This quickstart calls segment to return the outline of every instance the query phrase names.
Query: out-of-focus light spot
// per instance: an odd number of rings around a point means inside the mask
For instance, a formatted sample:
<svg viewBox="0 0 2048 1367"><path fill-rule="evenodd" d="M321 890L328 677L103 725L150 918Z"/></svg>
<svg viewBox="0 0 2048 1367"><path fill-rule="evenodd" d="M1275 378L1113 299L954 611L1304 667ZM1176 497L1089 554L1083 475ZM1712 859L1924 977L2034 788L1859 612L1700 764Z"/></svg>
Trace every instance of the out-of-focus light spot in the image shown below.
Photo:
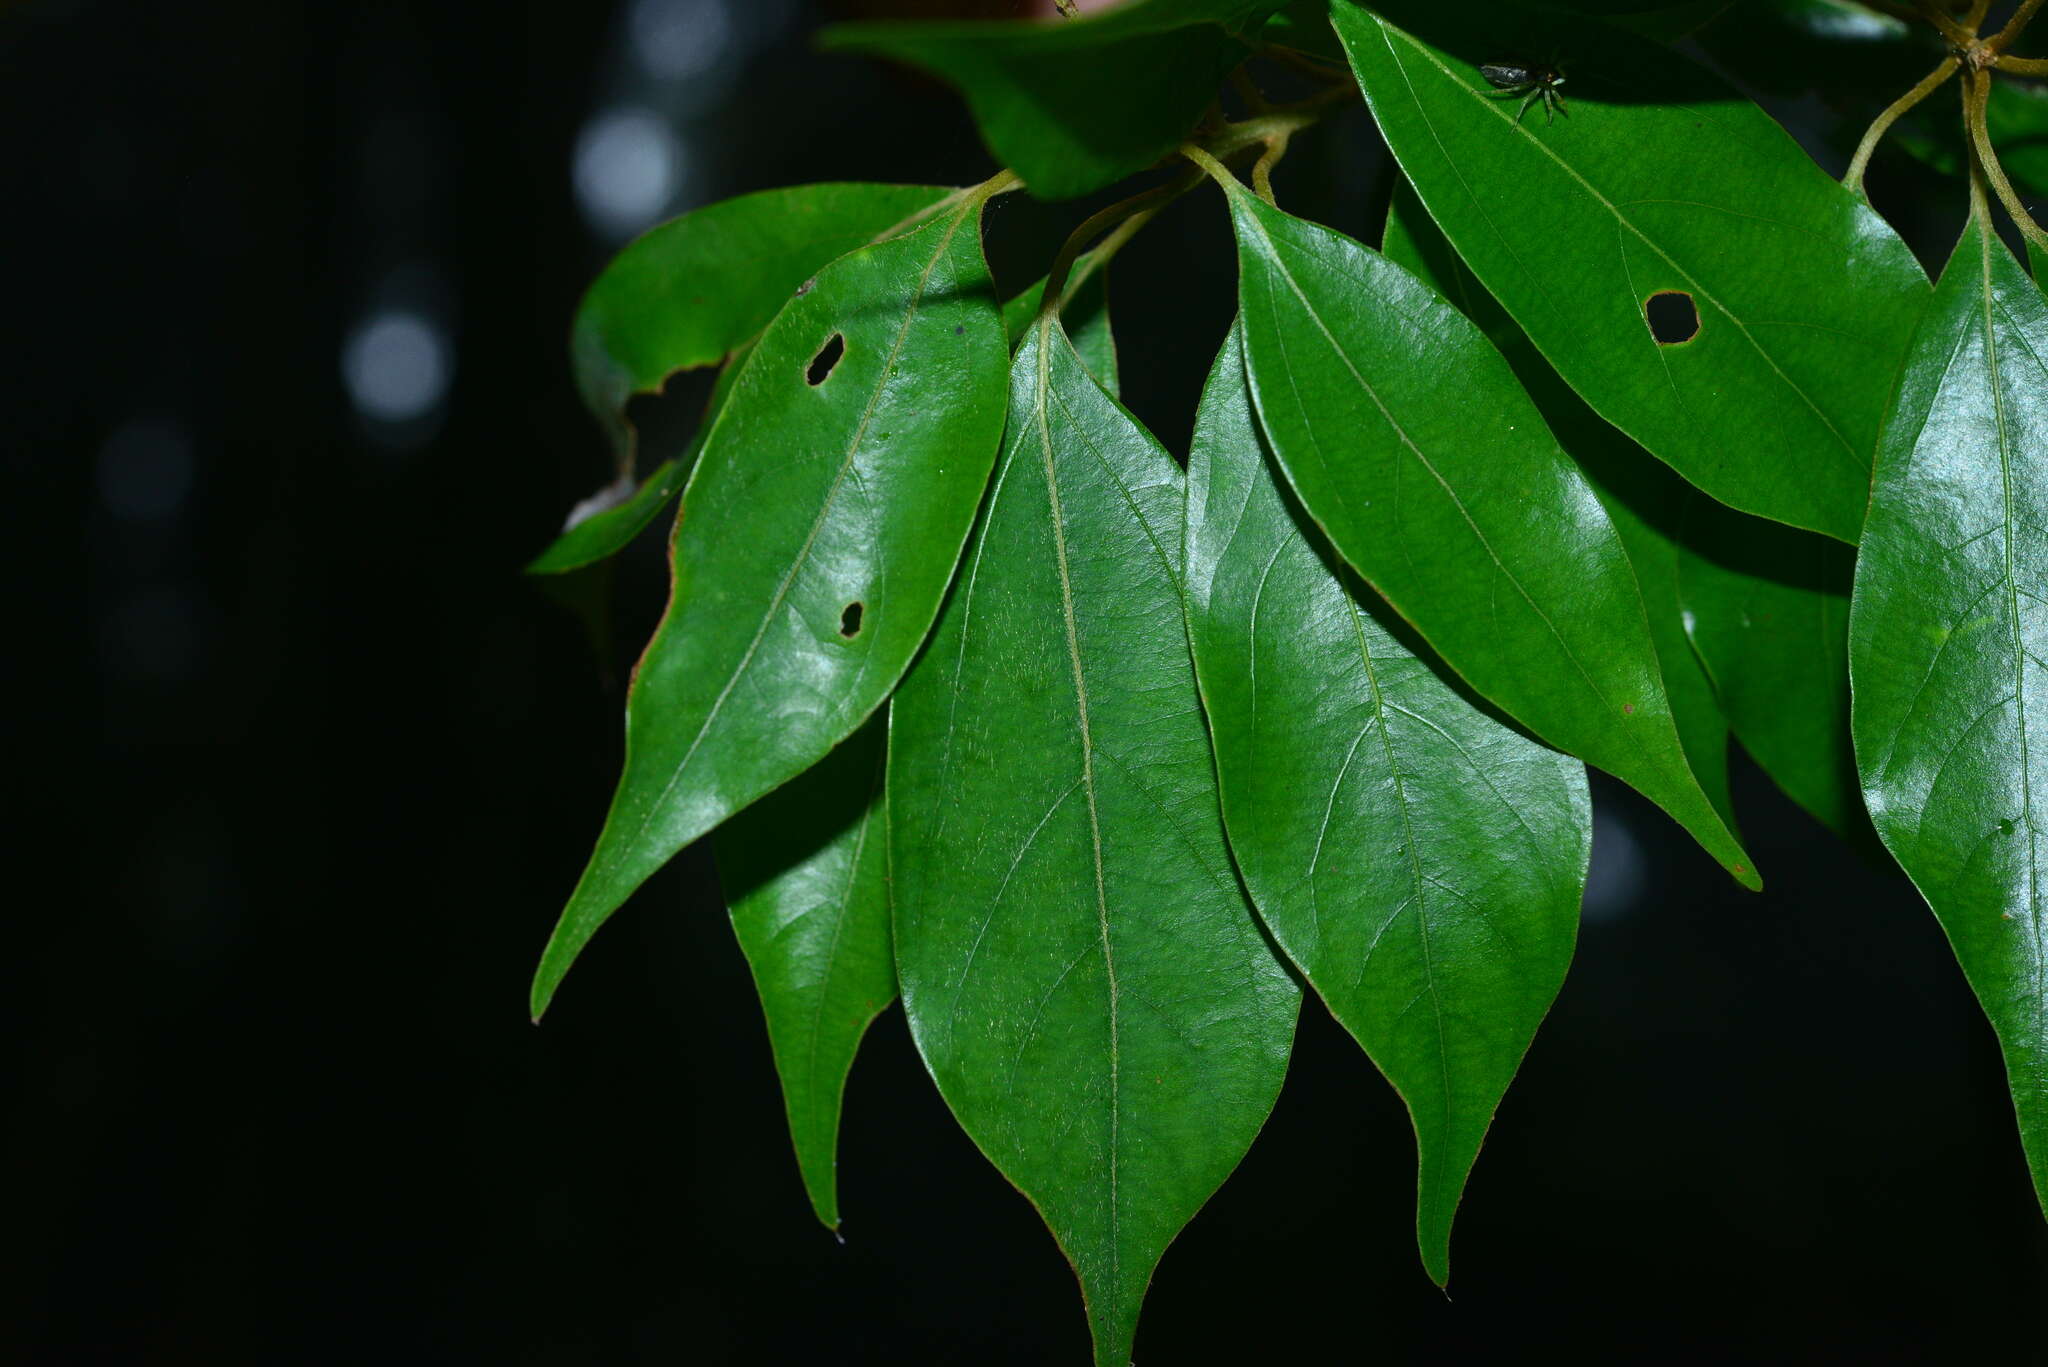
<svg viewBox="0 0 2048 1367"><path fill-rule="evenodd" d="M599 233L615 240L624 239L657 222L674 199L689 174L684 149L665 124L653 114L639 108L601 112L584 127L575 152L574 185L585 216Z"/></svg>
<svg viewBox="0 0 2048 1367"><path fill-rule="evenodd" d="M1621 919L1637 908L1647 883L1647 865L1640 843L1625 823L1596 808L1594 815L1591 861L1582 910L1582 919L1589 924L1613 922Z"/></svg>
<svg viewBox="0 0 2048 1367"><path fill-rule="evenodd" d="M728 52L734 36L731 13L725 0L635 0L628 14L628 27L634 54L645 71L655 78L669 80L687 79L711 70Z"/></svg>
<svg viewBox="0 0 2048 1367"><path fill-rule="evenodd" d="M96 465L96 482L102 502L115 517L127 522L152 523L174 518L187 496L193 480L193 455L189 435L174 418L146 417L130 421L115 431L100 449Z"/></svg>
<svg viewBox="0 0 2048 1367"><path fill-rule="evenodd" d="M449 345L438 327L419 313L395 309L374 313L357 327L344 344L342 363L344 378L354 405L366 418L385 423L407 423L429 416L443 401L450 381Z"/></svg>

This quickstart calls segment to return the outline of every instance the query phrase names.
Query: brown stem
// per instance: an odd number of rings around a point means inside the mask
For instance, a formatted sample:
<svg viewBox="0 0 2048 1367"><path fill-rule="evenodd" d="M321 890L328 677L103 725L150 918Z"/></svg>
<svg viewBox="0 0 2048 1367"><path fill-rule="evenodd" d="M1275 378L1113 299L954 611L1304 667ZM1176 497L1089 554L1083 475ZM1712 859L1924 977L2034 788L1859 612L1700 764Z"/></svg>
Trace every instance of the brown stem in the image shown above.
<svg viewBox="0 0 2048 1367"><path fill-rule="evenodd" d="M2048 58L2019 58L2008 56L2001 56L1997 62L1995 70L2011 75L2035 77L2048 77Z"/></svg>
<svg viewBox="0 0 2048 1367"><path fill-rule="evenodd" d="M1965 122L1978 164L2016 225L2027 240L2041 250L2048 251L2048 234L2031 216L2002 168L1989 137L1986 116L1991 80L1988 72L1972 72L1966 86Z"/></svg>
<svg viewBox="0 0 2048 1367"><path fill-rule="evenodd" d="M1913 0L1914 6L1922 18L1942 32L1945 37L1959 46L1966 47L1974 41L1974 34L1963 27L1933 0Z"/></svg>
<svg viewBox="0 0 2048 1367"><path fill-rule="evenodd" d="M1988 40L1987 46L1995 53L2002 53L2018 38L2041 7L2043 0L2023 0L2023 2L2001 30Z"/></svg>
<svg viewBox="0 0 2048 1367"><path fill-rule="evenodd" d="M1842 181L1847 187L1861 193L1863 177L1868 164L1880 140L1896 121L1946 82L1960 67L1960 60L1953 54L1942 61L1930 74L1881 113L1866 132Z"/></svg>

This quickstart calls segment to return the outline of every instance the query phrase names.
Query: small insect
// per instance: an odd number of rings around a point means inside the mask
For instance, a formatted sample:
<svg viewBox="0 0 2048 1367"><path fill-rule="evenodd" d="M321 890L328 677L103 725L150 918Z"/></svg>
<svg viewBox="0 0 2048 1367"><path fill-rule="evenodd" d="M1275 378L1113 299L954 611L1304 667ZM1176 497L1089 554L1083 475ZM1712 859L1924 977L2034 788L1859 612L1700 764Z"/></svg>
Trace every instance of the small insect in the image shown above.
<svg viewBox="0 0 2048 1367"><path fill-rule="evenodd" d="M1483 64L1479 69L1482 76L1496 90L1486 93L1492 98L1522 98L1515 120L1518 124L1531 106L1540 100L1546 111L1546 123L1553 122L1556 111L1569 115L1560 88L1565 82L1564 63L1553 60L1549 65L1510 61Z"/></svg>

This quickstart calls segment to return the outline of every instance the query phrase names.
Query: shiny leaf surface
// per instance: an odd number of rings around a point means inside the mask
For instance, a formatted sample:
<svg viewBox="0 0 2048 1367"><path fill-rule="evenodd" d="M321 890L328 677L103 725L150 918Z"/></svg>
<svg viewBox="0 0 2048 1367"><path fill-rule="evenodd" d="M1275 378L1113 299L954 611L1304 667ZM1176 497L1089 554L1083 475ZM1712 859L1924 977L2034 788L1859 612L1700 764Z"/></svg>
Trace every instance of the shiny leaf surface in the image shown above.
<svg viewBox="0 0 2048 1367"><path fill-rule="evenodd" d="M1254 422L1235 331L1212 371L1198 416L1188 470L1187 593L1191 641L1214 742L1226 827L1248 890L1281 947L1407 1102L1419 1146L1417 1232L1424 1263L1435 1282L1447 1282L1451 1219L1490 1120L1570 963L1590 847L1590 808L1583 766L1506 726L1474 701L1335 556L1276 476Z"/></svg>
<svg viewBox="0 0 2048 1367"><path fill-rule="evenodd" d="M1099 1365L1127 1364L1141 1299L1163 1249L1232 1170L1265 1120L1284 1076L1300 993L1262 934L1231 869L1179 596L1183 481L1171 458L1091 380L1058 326L1047 320L1026 337L1013 362L1010 426L986 510L930 646L892 704L889 773L898 971L912 1033L947 1102L977 1146L1039 1209L1080 1278Z"/></svg>
<svg viewBox="0 0 2048 1367"><path fill-rule="evenodd" d="M1690 638L1714 683L1717 698L1745 749L1794 801L1840 835L1867 840L1868 831L1850 741L1847 623L1855 553L1838 542L1732 512L1702 499L1689 507L1679 564L1679 593Z"/></svg>
<svg viewBox="0 0 2048 1367"><path fill-rule="evenodd" d="M1459 259L1405 182L1397 186L1390 205L1383 250L1386 257L1417 275L1473 321L1501 352L1560 443L1589 480L1619 534L1638 583L1674 723L1690 769L1730 831L1737 830L1728 776L1729 726L1714 695L1713 686L1686 633L1678 593L1678 526L1693 492L1677 476L1591 410L1560 378Z"/></svg>
<svg viewBox="0 0 2048 1367"><path fill-rule="evenodd" d="M1518 21L1481 2L1451 8L1394 0L1381 15L1339 0L1332 15L1384 135L1430 212L1474 272L1562 376L1599 412L1696 485L1731 506L1854 542L1860 530L1879 425L1928 283L1907 249L1866 204L1823 173L1768 116L1692 63L1640 38L1586 23L1551 26L1522 12ZM1568 113L1551 121L1500 98L1476 70L1509 40L1535 52L1559 47L1567 68Z"/></svg>
<svg viewBox="0 0 2048 1367"><path fill-rule="evenodd" d="M828 1228L839 1228L835 1159L842 1095L857 1048L869 1024L896 996L887 873L887 818L883 794L886 712L880 712L813 768L742 812L718 830L713 842L734 928L750 966L763 1007L801 1175L817 1216Z"/></svg>
<svg viewBox="0 0 2048 1367"><path fill-rule="evenodd" d="M1867 806L1880 836L1933 908L2000 1039L2037 1192L2048 1201L2048 828L2048 462L2048 302L1999 241L1973 221L1952 257L1919 333L1880 456L1868 529L1856 570L1850 626L1854 740Z"/></svg>
<svg viewBox="0 0 2048 1367"><path fill-rule="evenodd" d="M1547 742L1615 774L1661 805L1744 885L1759 885L1753 866L1690 770L1674 724L1639 590L1615 527L1585 478L1561 451L1499 352L1440 296L1400 267L1337 232L1292 218L1236 186L1228 194L1238 237L1247 368L1262 428L1297 494L1340 553L1477 691Z"/></svg>
<svg viewBox="0 0 2048 1367"><path fill-rule="evenodd" d="M619 253L588 289L575 318L570 345L579 390L619 450L625 471L632 469L632 432L624 413L630 396L657 392L670 374L717 363L758 334L804 281L836 257L856 249L953 192L943 187L854 183L827 183L782 188L736 197L681 216L649 230Z"/></svg>
<svg viewBox="0 0 2048 1367"><path fill-rule="evenodd" d="M824 46L895 58L934 72L960 89L992 154L1022 177L1037 198L1060 199L1088 193L1146 167L1171 151L1208 108L1224 75L1251 52L1244 34L1254 33L1279 0L1138 0L1099 15L1070 21L849 24L825 31Z"/></svg>
<svg viewBox="0 0 2048 1367"><path fill-rule="evenodd" d="M595 852L547 948L533 990L538 1015L583 944L629 893L676 851L822 757L886 699L933 622L1001 440L1006 344L979 240L979 201L968 201L913 232L838 258L781 311L746 360L685 491L671 550L674 581L669 607L638 667L628 702L626 766Z"/></svg>

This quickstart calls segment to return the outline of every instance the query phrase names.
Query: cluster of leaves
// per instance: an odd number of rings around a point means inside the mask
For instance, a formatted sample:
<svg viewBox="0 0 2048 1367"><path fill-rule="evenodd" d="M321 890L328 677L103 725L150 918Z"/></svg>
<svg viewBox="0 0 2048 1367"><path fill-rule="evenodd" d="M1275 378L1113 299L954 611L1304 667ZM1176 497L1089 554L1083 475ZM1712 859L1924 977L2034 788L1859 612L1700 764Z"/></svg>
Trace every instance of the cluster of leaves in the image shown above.
<svg viewBox="0 0 2048 1367"><path fill-rule="evenodd" d="M819 184L732 199L664 225L626 249L591 289L574 330L577 376L620 453L612 508L577 522L534 568L560 572L614 553L678 494L671 602L629 690L625 775L533 986L536 1017L594 930L679 848L710 834L766 1012L801 1171L820 1219L838 1225L834 1154L842 1085L866 1024L899 993L922 1057L964 1130L1039 1209L1079 1275L1100 1362L1125 1362L1152 1267L1253 1141L1283 1081L1303 989L1317 995L1406 1099L1419 1145L1417 1235L1428 1274L1445 1282L1452 1216L1489 1121L1569 966L1591 842L1586 763L1638 788L1744 885L1759 886L1728 799L1731 734L1800 803L1849 840L1879 839L1927 897L2001 1037L2036 1183L2048 1188L2048 302L1993 230L1991 192L2019 206L1989 140L1992 75L2039 68L2005 51L2040 0L1983 40L1985 6L1922 4L1945 74L1964 74L1963 136L1916 144L1968 180L1969 221L1937 287L1859 191L1870 148L1911 106L1891 104L1838 184L1727 79L1670 45L1724 6L1688 3L1142 0L1075 23L852 26L828 41L913 62L958 84L1003 171L976 188ZM1217 185L1238 242L1239 311L1207 380L1184 467L1121 406L1102 268L1168 202ZM1275 205L1270 172L1293 136L1361 92L1401 171L1378 250ZM982 210L999 193L1075 197L1139 174L1153 183L1083 223L1039 285L999 305L982 252ZM1857 21L1842 44L1920 42L1891 6L1782 0L1709 29L1704 43L1733 70L1792 31L1828 43L1824 12ZM685 368L723 365L696 439L641 480L624 404ZM1258 63L1283 64L1310 95L1269 104ZM1569 97L1531 114L1522 85Z"/></svg>

